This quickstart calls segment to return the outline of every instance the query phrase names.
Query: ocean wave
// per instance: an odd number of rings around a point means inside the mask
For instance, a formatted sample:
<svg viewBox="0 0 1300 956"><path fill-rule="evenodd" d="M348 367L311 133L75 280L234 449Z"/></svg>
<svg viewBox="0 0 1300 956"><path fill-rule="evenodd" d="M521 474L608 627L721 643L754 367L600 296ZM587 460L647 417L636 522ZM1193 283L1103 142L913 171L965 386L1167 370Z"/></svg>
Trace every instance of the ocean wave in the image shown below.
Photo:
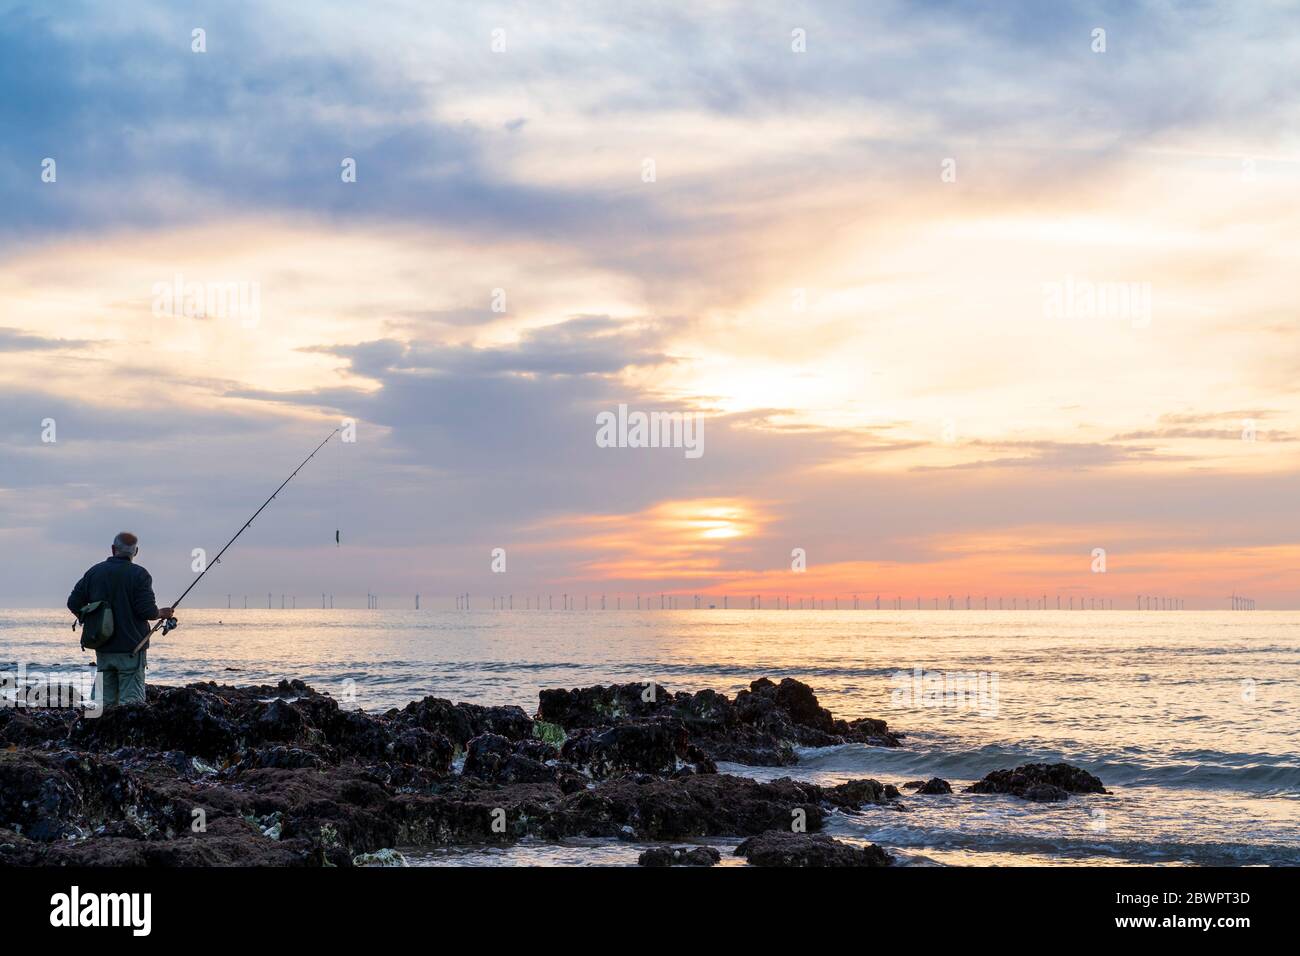
<svg viewBox="0 0 1300 956"><path fill-rule="evenodd" d="M888 849L897 848L919 853L953 851L1021 856L1032 855L1080 860L1099 857L1144 864L1177 863L1207 866L1300 866L1300 847L1284 844L1131 839L1106 835L1070 837L1066 836L1048 836L1018 832L987 833L931 826L920 828L892 823L859 829L858 834Z"/></svg>
<svg viewBox="0 0 1300 956"><path fill-rule="evenodd" d="M974 748L952 749L923 745L910 738L906 747L894 749L845 744L829 748L800 748L798 769L802 772L893 777L911 779L937 776L952 780L979 780L991 771L1036 762L1070 762L1100 777L1106 785L1208 790L1220 789L1271 795L1300 794L1300 767L1287 758L1264 754L1246 754L1205 751L1184 752L1187 759L1177 762L1155 762L1156 754L1147 761L1131 752L1123 754L1070 754L1055 749L992 744Z"/></svg>

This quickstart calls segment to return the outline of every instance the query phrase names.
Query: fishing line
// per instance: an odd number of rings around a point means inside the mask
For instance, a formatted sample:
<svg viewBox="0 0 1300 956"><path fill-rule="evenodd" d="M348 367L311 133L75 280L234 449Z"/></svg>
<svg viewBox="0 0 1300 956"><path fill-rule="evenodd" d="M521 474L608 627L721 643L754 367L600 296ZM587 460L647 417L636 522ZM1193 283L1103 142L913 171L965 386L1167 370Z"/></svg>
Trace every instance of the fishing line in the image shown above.
<svg viewBox="0 0 1300 956"><path fill-rule="evenodd" d="M173 611L214 565L220 562L221 557L225 552L242 534L298 473L341 428L335 428L299 465L277 488L222 548L211 563L207 565L171 606ZM174 617L158 621L135 647L131 653L137 653L156 631L161 627L165 635L178 625Z"/></svg>

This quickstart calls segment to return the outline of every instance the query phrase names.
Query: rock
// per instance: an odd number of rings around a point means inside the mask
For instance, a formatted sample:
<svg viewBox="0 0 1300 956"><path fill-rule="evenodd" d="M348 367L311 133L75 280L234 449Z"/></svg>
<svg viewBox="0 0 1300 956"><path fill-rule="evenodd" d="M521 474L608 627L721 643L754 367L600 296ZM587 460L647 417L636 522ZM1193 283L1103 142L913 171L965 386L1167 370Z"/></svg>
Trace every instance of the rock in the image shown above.
<svg viewBox="0 0 1300 956"><path fill-rule="evenodd" d="M688 737L685 728L680 722L657 721L652 722L623 724L603 731L582 730L567 740L560 752L563 759L598 779L629 771L666 775L677 771L679 759L684 761L687 755Z"/></svg>
<svg viewBox="0 0 1300 956"><path fill-rule="evenodd" d="M890 784L883 784L873 779L855 779L825 790L825 798L828 803L840 808L855 809L867 804L878 805L886 805L897 799L900 795L898 789Z"/></svg>
<svg viewBox="0 0 1300 956"><path fill-rule="evenodd" d="M698 846L696 847L656 847L648 849L639 855L638 865L652 867L689 866L711 866L720 862L721 858L719 851L712 847Z"/></svg>
<svg viewBox="0 0 1300 956"><path fill-rule="evenodd" d="M74 710L25 710L8 707L0 707L0 745L33 747L49 741L66 739L70 727L77 717Z"/></svg>
<svg viewBox="0 0 1300 956"><path fill-rule="evenodd" d="M494 785L472 777L458 777L417 792L400 792L389 797L383 809L383 818L395 827L385 845L509 844L526 837L539 836L550 826L556 806L564 795L555 783Z"/></svg>
<svg viewBox="0 0 1300 956"><path fill-rule="evenodd" d="M138 796L134 780L115 764L72 752L46 754L27 751L0 751L0 826L22 834L29 839L42 842L80 837L123 816L125 810Z"/></svg>
<svg viewBox="0 0 1300 956"><path fill-rule="evenodd" d="M542 763L557 760L560 755L559 746L538 738L520 740L514 744L514 754Z"/></svg>
<svg viewBox="0 0 1300 956"><path fill-rule="evenodd" d="M791 678L786 678L773 688L771 680L762 679L751 684L751 693L756 693L771 691L778 705L794 723L828 733L833 731L833 720L829 711L821 707L817 698L809 686Z"/></svg>
<svg viewBox="0 0 1300 956"><path fill-rule="evenodd" d="M281 811L275 811L259 819L250 817L250 822L259 829L263 836L273 840L279 840L283 830L283 815Z"/></svg>
<svg viewBox="0 0 1300 956"><path fill-rule="evenodd" d="M508 758L497 778L497 782L504 784L554 782L560 778L555 768L516 752Z"/></svg>
<svg viewBox="0 0 1300 956"><path fill-rule="evenodd" d="M717 773L717 766L713 759L700 748L689 743L686 749L685 763L679 764L676 774L679 775L691 773Z"/></svg>
<svg viewBox="0 0 1300 956"><path fill-rule="evenodd" d="M224 761L238 752L240 734L229 705L223 698L193 687L160 690L148 703L126 704L108 709L98 718L82 717L72 725L70 737L77 745L89 750L115 749L126 746L142 747L152 750L179 750L211 760Z"/></svg>
<svg viewBox="0 0 1300 956"><path fill-rule="evenodd" d="M892 858L877 845L856 846L836 840L824 834L796 833L785 830L774 830L746 839L735 850L736 855L746 857L750 865L776 867L855 867L886 866L892 864Z"/></svg>
<svg viewBox="0 0 1300 956"><path fill-rule="evenodd" d="M99 827L94 832L94 836L98 839L111 838L109 837L137 840L149 840L156 833L135 819L125 818L120 820L114 820Z"/></svg>
<svg viewBox="0 0 1300 956"><path fill-rule="evenodd" d="M901 747L902 734L890 732L885 721L872 718L860 718L847 723L847 730L840 731L848 740L875 746L890 747Z"/></svg>
<svg viewBox="0 0 1300 956"><path fill-rule="evenodd" d="M361 854L353 857L353 865L360 867L405 867L410 866L403 854L391 848L385 848L374 852Z"/></svg>
<svg viewBox="0 0 1300 956"><path fill-rule="evenodd" d="M263 706L253 722L253 731L260 740L294 742L304 739L309 724L293 703L280 698L276 698Z"/></svg>
<svg viewBox="0 0 1300 956"><path fill-rule="evenodd" d="M82 831L75 823L83 810L81 792L75 777L56 761L46 756L20 752L0 752L0 825L37 841L52 841L62 837L80 835Z"/></svg>
<svg viewBox="0 0 1300 956"><path fill-rule="evenodd" d="M624 685L598 686L568 690L560 689L542 690L539 694L538 719L570 731L581 728L607 727L630 719L652 716L661 711L672 698L661 685L629 683Z"/></svg>
<svg viewBox="0 0 1300 956"><path fill-rule="evenodd" d="M383 759L405 764L422 766L443 772L450 770L454 752L451 742L441 734L431 732L419 727L412 727L403 730L394 737L382 753Z"/></svg>
<svg viewBox="0 0 1300 956"><path fill-rule="evenodd" d="M673 696L672 708L689 722L697 721L723 725L735 723L734 708L730 699L717 691L706 689L695 693L679 692Z"/></svg>
<svg viewBox="0 0 1300 956"><path fill-rule="evenodd" d="M713 690L671 694L658 684L628 684L564 690L543 690L539 695L538 721L568 731L604 728L665 718L678 719L687 730L691 743L714 762L723 761L765 766L788 766L797 762L794 746L829 746L852 742L891 747L901 746L898 736L889 732L885 721L867 718L851 721L837 720L821 705L809 685L787 677L777 683L762 677L731 699Z"/></svg>
<svg viewBox="0 0 1300 956"><path fill-rule="evenodd" d="M440 698L426 697L420 701L409 704L403 709L388 711L387 717L397 722L414 724L430 731L440 733L452 742L457 749L463 749L470 739L485 733L493 733L513 741L533 737L533 721L518 706L488 707L466 703L453 703Z"/></svg>
<svg viewBox="0 0 1300 956"><path fill-rule="evenodd" d="M1039 783L1028 787L1018 795L1027 800L1037 802L1056 802L1068 800L1070 795L1065 789L1051 784Z"/></svg>
<svg viewBox="0 0 1300 956"><path fill-rule="evenodd" d="M667 842L788 830L795 821L816 832L832 811L854 811L865 805L896 806L897 789L871 780L825 788L784 778L766 783L716 772L715 754L747 754L774 762L793 761L795 742L847 740L854 727L822 710L810 688L789 680L757 681L734 701L712 690L671 695L658 684L543 692L542 712L558 719L534 721L518 707L484 707L431 697L379 715L346 708L300 681L245 687L206 683L148 689L148 704L124 705L90 720L71 710L0 713L0 865L202 866L207 865L375 865L375 855L407 843L462 844L591 837ZM456 751L466 754L462 774L450 771Z"/></svg>
<svg viewBox="0 0 1300 956"><path fill-rule="evenodd" d="M501 735L486 733L473 738L467 742L465 749L465 760L462 772L467 775L480 777L484 779L493 779L501 766L513 752L513 743Z"/></svg>
<svg viewBox="0 0 1300 956"><path fill-rule="evenodd" d="M950 794L953 792L950 783L942 778L934 777L918 786L915 791L919 794L934 795Z"/></svg>
<svg viewBox="0 0 1300 956"><path fill-rule="evenodd" d="M820 787L783 778L768 783L724 774L701 774L672 779L623 776L565 797L555 808L540 834L551 839L574 836L631 838L660 841L673 841L705 836L757 834L769 829L788 828L798 818L812 831L821 828L828 812L822 806L823 792Z"/></svg>
<svg viewBox="0 0 1300 956"><path fill-rule="evenodd" d="M749 690L738 692L727 719L710 727L692 728L693 740L717 760L735 760L785 766L795 761L793 745L823 747L853 742L890 747L900 746L899 738L889 733L885 721L863 718L849 722L835 719L820 703L809 686L791 678L784 678L778 684L764 678L751 682Z"/></svg>
<svg viewBox="0 0 1300 956"><path fill-rule="evenodd" d="M466 747L466 757L463 771L465 775L499 783L522 783L551 782L556 779L556 770L543 762L548 759L555 759L557 753L554 748L537 741L528 740L513 742L498 734L486 733L470 740Z"/></svg>
<svg viewBox="0 0 1300 956"><path fill-rule="evenodd" d="M1067 799L1071 793L1109 793L1097 777L1079 768L1060 761L1054 764L1040 763L1023 765L1012 770L999 770L989 773L986 777L967 788L966 792L981 794L1010 794L1037 801L1054 801Z"/></svg>

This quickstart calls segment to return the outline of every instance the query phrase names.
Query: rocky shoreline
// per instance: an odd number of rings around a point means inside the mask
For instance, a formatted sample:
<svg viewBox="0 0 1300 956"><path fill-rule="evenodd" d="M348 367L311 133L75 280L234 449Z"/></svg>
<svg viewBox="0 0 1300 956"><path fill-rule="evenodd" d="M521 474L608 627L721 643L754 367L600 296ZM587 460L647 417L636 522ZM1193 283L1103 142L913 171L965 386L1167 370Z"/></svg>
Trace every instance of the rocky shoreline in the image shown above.
<svg viewBox="0 0 1300 956"><path fill-rule="evenodd" d="M351 709L299 681L248 688L205 683L149 690L149 705L125 705L88 720L73 710L0 710L0 866L378 865L401 859L391 848L406 845L508 845L525 838L555 841L573 837L672 843L717 836L744 840L735 852L756 866L880 866L892 862L885 850L836 841L819 832L832 813L858 813L868 805L904 810L898 787L866 778L829 787L782 778L767 783L716 771L719 761L780 768L797 762L794 747L845 744L898 748L903 740L880 719L834 719L807 685L789 678L776 682L763 678L731 698L711 690L671 693L655 683L541 691L535 717L518 707L489 707L429 697L377 716ZM1106 793L1099 779L1066 764L1035 764L991 774L968 790L977 793L1008 793L1030 800L1064 800L1072 793ZM643 866L710 865L719 859L711 847L665 847L642 853ZM915 781L917 795L951 793L948 783Z"/></svg>

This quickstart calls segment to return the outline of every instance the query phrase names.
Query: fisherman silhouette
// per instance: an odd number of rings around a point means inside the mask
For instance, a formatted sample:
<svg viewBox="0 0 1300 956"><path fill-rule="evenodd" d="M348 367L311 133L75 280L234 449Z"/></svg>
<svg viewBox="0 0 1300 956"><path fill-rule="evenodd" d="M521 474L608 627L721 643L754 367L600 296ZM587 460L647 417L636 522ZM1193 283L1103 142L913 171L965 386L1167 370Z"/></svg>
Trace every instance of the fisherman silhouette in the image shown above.
<svg viewBox="0 0 1300 956"><path fill-rule="evenodd" d="M121 532L114 538L111 557L89 569L75 585L67 601L67 607L81 620L81 612L93 601L107 601L113 616L112 638L96 648L96 667L102 678L102 706L145 701L146 653L150 635L149 620L168 620L173 618L173 607L157 608L150 574L142 567L133 563L139 549L137 536L129 532Z"/></svg>

